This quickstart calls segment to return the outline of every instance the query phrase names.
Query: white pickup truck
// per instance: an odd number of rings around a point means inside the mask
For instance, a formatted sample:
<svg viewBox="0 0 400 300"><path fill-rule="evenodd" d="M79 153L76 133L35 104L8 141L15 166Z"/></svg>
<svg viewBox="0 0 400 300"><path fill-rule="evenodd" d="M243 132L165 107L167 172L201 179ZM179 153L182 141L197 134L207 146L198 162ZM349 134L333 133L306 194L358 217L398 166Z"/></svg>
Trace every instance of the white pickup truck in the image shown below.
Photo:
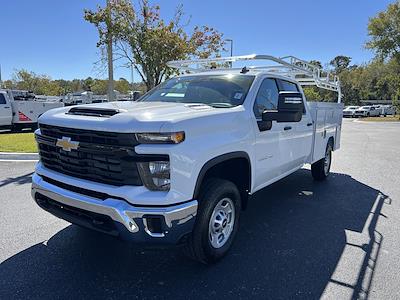
<svg viewBox="0 0 400 300"><path fill-rule="evenodd" d="M52 101L45 101L36 99L35 95L26 91L10 90L0 90L0 129L10 129L18 131L24 128L36 128L38 117L48 110L55 108L62 107L63 103Z"/></svg>
<svg viewBox="0 0 400 300"><path fill-rule="evenodd" d="M301 86L312 84L338 92L340 101L340 85L337 77L321 76L322 71L307 62L292 57L278 58L266 55L251 55L205 60L172 62L168 65L179 69L185 74L166 81L149 92L136 102L119 102L69 107L51 110L40 117L39 128L35 133L41 157L32 179L32 197L41 208L70 222L125 239L138 242L183 244L187 254L203 263L212 263L225 255L231 246L239 226L239 216L254 193L301 168L305 164L311 164L311 173L316 180L323 180L329 175L333 151L340 147L343 105L339 103L307 103ZM210 70L200 66L229 62L257 60L271 60L282 67L250 67ZM191 68L194 63L200 68Z"/></svg>

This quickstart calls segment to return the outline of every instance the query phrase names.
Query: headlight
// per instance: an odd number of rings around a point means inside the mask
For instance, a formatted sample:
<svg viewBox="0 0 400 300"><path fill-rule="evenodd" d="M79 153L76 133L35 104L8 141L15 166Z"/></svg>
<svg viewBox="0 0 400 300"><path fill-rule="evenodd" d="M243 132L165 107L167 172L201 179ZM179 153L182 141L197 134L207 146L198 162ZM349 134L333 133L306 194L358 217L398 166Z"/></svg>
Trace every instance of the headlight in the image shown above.
<svg viewBox="0 0 400 300"><path fill-rule="evenodd" d="M144 184L149 190L158 191L168 191L170 188L170 161L151 161L149 162L139 162L138 165L139 173Z"/></svg>
<svg viewBox="0 0 400 300"><path fill-rule="evenodd" d="M137 139L139 143L146 144L177 144L183 142L185 139L185 133L182 131L178 132L164 133L137 133L136 135L136 139Z"/></svg>

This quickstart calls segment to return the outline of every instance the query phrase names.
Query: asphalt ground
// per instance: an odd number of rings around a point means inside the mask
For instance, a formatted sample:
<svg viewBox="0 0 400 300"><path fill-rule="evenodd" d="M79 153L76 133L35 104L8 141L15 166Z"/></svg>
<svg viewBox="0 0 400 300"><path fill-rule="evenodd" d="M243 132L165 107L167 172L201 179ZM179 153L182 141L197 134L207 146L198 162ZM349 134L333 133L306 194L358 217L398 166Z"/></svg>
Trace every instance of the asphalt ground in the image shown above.
<svg viewBox="0 0 400 300"><path fill-rule="evenodd" d="M332 173L327 181L319 183L313 181L309 170L303 169L257 193L242 216L237 238L229 255L216 265L205 266L187 259L178 248L153 249L125 243L113 238L72 225L41 210L30 197L30 182L35 162L0 162L0 299L14 299L129 298L211 298L314 299L352 299L357 298L400 299L400 232L400 123L366 123L344 120L341 149L334 153Z"/></svg>

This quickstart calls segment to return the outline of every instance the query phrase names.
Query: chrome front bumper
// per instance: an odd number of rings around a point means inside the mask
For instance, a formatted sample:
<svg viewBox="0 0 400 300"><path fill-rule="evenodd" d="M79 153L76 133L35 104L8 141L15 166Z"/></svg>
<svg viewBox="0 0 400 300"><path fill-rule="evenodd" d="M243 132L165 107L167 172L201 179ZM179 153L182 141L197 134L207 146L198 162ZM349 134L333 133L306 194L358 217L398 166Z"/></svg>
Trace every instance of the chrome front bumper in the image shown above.
<svg viewBox="0 0 400 300"><path fill-rule="evenodd" d="M102 217L104 216L111 220L115 226L115 231L121 238L130 240L143 241L164 241L168 243L177 243L181 238L192 230L197 211L198 201L194 200L180 204L164 207L140 207L134 206L123 200L110 198L103 200L91 197L74 192L46 182L41 176L35 173L32 178L32 196L39 206L53 214L68 221L84 226L96 229L95 217L92 222L95 224L90 224L90 214ZM161 220L161 229L154 233L153 226L149 226L149 220L156 218ZM54 207L58 207L56 211L48 207L43 205L43 199L50 201ZM79 218L80 215L85 217L85 222L81 222ZM65 214L61 211L65 209ZM74 213L73 218L71 214Z"/></svg>

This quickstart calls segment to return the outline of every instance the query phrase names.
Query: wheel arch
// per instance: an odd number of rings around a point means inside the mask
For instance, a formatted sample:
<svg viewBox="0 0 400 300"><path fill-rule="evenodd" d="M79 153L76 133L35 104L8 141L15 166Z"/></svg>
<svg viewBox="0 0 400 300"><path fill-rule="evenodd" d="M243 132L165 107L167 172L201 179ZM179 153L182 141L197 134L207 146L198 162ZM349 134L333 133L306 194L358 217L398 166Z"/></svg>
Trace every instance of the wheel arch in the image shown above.
<svg viewBox="0 0 400 300"><path fill-rule="evenodd" d="M209 178L215 177L229 180L236 184L241 194L242 208L246 208L248 198L248 194L251 188L251 163L249 155L243 151L236 151L217 156L206 162L202 167L197 177L196 183L193 196L193 199L198 199L201 188L206 179ZM236 167L240 168L240 172L233 172Z"/></svg>

